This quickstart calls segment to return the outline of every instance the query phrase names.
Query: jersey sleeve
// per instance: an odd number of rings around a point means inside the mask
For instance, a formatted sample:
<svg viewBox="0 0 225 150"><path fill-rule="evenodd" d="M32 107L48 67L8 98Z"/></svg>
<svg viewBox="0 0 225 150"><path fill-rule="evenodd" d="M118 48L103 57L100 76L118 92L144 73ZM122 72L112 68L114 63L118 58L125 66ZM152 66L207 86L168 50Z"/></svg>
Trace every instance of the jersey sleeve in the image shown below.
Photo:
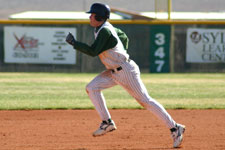
<svg viewBox="0 0 225 150"><path fill-rule="evenodd" d="M75 41L74 47L75 49L93 57L98 55L102 52L111 48L115 47L118 41L117 40L112 34L110 30L106 28L103 28L99 33L96 39L92 45L90 46L84 43L77 41Z"/></svg>
<svg viewBox="0 0 225 150"><path fill-rule="evenodd" d="M121 41L123 45L125 50L127 50L128 49L129 39L125 33L121 30L117 28L115 28L116 31L118 36Z"/></svg>

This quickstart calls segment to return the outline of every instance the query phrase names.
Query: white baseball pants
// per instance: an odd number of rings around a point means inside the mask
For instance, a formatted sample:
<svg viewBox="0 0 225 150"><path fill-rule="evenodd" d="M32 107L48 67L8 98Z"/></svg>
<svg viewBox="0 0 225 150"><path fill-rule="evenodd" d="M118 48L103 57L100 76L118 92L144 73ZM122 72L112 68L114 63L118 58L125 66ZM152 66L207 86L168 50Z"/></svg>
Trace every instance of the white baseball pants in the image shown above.
<svg viewBox="0 0 225 150"><path fill-rule="evenodd" d="M121 65L122 69L122 70L114 72L114 74L111 70L107 70L103 72L97 76L86 86L86 90L99 115L102 120L107 120L111 118L110 114L106 105L105 99L101 91L107 88L108 88L112 87L116 85L120 85L144 107L148 110L149 110L165 123L169 129L175 127L175 122L172 118L167 112L162 105L157 102L157 101L150 97L145 86L142 81L140 77L140 72L139 68L134 61L131 60L130 62L125 62L125 63Z"/></svg>

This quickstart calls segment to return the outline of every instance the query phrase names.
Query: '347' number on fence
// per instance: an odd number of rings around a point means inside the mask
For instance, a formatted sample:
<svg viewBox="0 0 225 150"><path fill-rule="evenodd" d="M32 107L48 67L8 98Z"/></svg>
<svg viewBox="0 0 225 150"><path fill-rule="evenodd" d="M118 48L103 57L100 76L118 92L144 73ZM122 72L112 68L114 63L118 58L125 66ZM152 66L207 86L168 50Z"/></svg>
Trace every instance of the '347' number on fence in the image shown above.
<svg viewBox="0 0 225 150"><path fill-rule="evenodd" d="M165 34L161 33L157 33L155 36L155 41L154 41L157 46L157 48L155 52L154 51L154 56L157 58L154 63L157 65L156 71L159 72L161 72L162 68L165 63L164 59L165 55L164 46L166 42L165 41Z"/></svg>

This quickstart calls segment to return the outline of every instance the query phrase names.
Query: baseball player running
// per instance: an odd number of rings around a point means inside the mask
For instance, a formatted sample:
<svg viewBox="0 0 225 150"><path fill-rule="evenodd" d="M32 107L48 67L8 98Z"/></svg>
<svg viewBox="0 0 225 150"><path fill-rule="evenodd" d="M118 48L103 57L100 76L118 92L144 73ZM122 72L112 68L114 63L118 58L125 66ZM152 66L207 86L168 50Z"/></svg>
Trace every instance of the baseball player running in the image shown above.
<svg viewBox="0 0 225 150"><path fill-rule="evenodd" d="M109 6L104 4L98 3L94 3L90 9L87 13L91 14L89 18L90 20L90 25L96 29L94 31L95 39L94 43L90 46L84 43L77 41L71 33L67 34L66 41L73 46L73 48L88 55L93 56L98 56L106 68L106 70L101 73L92 80L86 87L87 93L95 107L102 121L99 128L93 133L93 136L100 136L117 129L117 128L114 122L111 118L111 116L106 105L105 99L101 91L119 84L121 86L132 96L145 108L150 111L154 114L165 123L166 126L170 129L173 140L173 147L179 147L181 143L183 138L183 134L185 130L185 126L180 124L176 123L164 108L164 107L151 97L149 95L145 86L142 81L140 77L140 72L139 68L135 62L129 58L129 56L126 50L128 49L128 38L124 32L112 26L107 20L110 16L110 10Z"/></svg>

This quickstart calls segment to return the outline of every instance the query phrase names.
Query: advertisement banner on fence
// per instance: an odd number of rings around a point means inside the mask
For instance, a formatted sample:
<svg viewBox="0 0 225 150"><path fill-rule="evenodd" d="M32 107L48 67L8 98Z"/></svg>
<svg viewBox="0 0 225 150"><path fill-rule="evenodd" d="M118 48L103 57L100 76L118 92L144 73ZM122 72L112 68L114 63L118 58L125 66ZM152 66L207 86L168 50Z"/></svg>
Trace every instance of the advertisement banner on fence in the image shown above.
<svg viewBox="0 0 225 150"><path fill-rule="evenodd" d="M4 63L19 63L42 64L76 64L76 52L73 47L66 43L65 38L70 31L76 38L76 28L68 28L46 27L27 27L5 26L4 29Z"/></svg>
<svg viewBox="0 0 225 150"><path fill-rule="evenodd" d="M195 63L216 63L225 62L225 30L223 29L206 29L194 28L190 28L187 30L187 34L186 53L186 62Z"/></svg>

